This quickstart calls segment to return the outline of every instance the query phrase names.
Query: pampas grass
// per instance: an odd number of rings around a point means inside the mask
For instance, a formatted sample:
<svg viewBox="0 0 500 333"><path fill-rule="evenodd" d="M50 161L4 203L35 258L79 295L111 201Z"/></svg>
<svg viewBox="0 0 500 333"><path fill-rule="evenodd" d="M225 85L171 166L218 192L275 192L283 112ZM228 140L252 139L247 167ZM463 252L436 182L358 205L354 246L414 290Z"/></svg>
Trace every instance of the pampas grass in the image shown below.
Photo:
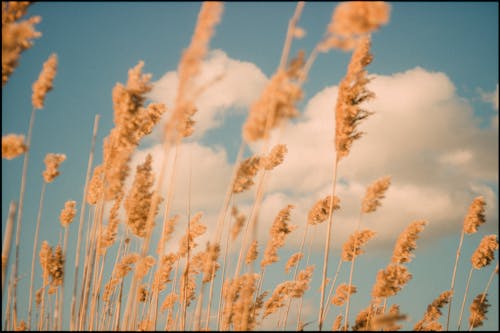
<svg viewBox="0 0 500 333"><path fill-rule="evenodd" d="M384 219L384 212L380 208L393 181L390 176L381 177L368 186L359 206L359 217L338 254L339 262L333 275L328 274L333 244L340 242L332 233L338 210L351 205L336 193L340 162L348 158L357 141L365 135L358 126L374 113L363 104L377 97L367 88L371 79L366 68L373 60L371 34L389 21L390 7L386 2L346 2L336 6L324 35L309 53L301 50L291 59L292 42L307 35L299 20L307 3L298 1L287 28L279 64L258 97L251 104L248 116L241 129L240 146L234 159L225 194L212 225L210 212L191 213L191 177L198 170L192 163L188 165L186 212L182 214L171 210L178 193L179 172L184 140L193 140L198 97L222 78L224 73L200 85L197 80L224 10L222 2L206 2L201 5L191 41L180 57L177 70L179 82L172 107L147 101L153 86L152 75L144 72L145 62L139 61L129 69L126 83L116 83L111 92L113 105L113 126L103 141L102 163L94 165L94 153L100 115L95 117L81 201L67 200L59 213L59 221L46 221L42 213L47 185L62 176L60 167L67 156L63 154L47 154L34 235L27 311L18 307L17 283L22 278L19 260L22 215L29 153L38 148L31 146L35 112L45 106L47 93L54 89L58 62L57 54L50 55L33 87L32 110L27 134L11 134L2 137L2 158L9 160L24 154L16 232L16 250L6 294L5 330L65 330L68 323L70 330L229 330L246 331L267 328L288 330L287 321L299 331L315 325L321 330L326 324L334 330L400 330L413 316L394 298L418 272L409 272L420 234L431 221L415 220L398 236L387 266L378 270L368 303L352 320L349 315L352 296L361 299L367 285L353 283L355 262L375 234L375 228L361 226L362 216L376 212ZM292 224L292 216L302 203L288 203L275 211L275 221L264 221L259 214L270 181L292 156L292 147L280 142L285 127L290 119L300 116L298 103L304 98L303 85L317 56L332 49L353 52L345 75L339 84L338 97L332 108L335 129L332 133L332 177L329 192L310 199L311 206L300 226ZM2 77L4 85L18 64L20 55L40 34L34 30L38 17L21 22L29 3L3 3ZM485 221L485 199L480 196L474 199L464 219L449 290L442 292L428 307L422 318L413 325L414 330L443 330L439 321L448 303L448 322L464 235L474 234ZM485 236L473 254L458 324L459 329L473 272L491 264L498 246L496 234ZM142 141L163 119L162 154L144 156L134 171L130 162ZM469 331L484 324L488 308L488 290L498 269L497 265L483 291L470 304ZM2 289L3 293L14 226L15 205L12 201L2 251ZM311 264L312 244L319 243L318 233L324 238L321 273ZM59 241L38 240L41 224L59 235ZM69 233L77 233L75 258L67 256ZM317 311L309 311L307 297L316 292L321 294ZM300 247L289 252L290 234L297 229L300 234ZM258 223L270 225L267 239L256 238ZM64 297L66 288L72 288L70 308ZM35 263L37 255L42 274L35 279ZM348 274L340 275L344 261L350 265ZM78 229L71 226L79 214ZM64 278L74 273L72 284ZM363 266L356 274L364 274ZM347 276L346 282L336 282ZM303 249L308 240L309 250Z"/></svg>

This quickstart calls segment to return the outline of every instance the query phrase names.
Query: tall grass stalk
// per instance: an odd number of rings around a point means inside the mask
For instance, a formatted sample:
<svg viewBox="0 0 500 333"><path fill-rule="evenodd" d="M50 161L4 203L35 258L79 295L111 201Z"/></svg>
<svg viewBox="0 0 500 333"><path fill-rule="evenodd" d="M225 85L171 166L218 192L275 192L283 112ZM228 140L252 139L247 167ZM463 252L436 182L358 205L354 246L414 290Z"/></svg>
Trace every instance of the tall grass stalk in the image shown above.
<svg viewBox="0 0 500 333"><path fill-rule="evenodd" d="M83 192L82 197L79 221L77 242L76 246L75 261L75 267L73 284L73 288L70 313L70 329L75 331L76 327L76 298L79 272L80 250L86 205L86 196L88 188L88 184L92 167L93 162L95 145L100 115L96 114L94 118L92 139L91 140L91 146L87 166L84 188Z"/></svg>
<svg viewBox="0 0 500 333"><path fill-rule="evenodd" d="M2 295L4 295L4 287L6 279L5 280L9 258L11 243L13 232L14 221L16 212L17 205L14 201L10 201L9 210L7 222L5 230L3 243L2 246Z"/></svg>
<svg viewBox="0 0 500 333"><path fill-rule="evenodd" d="M40 224L43 207L44 198L47 182L43 181L39 202L39 206L36 225L34 238L33 243L32 260L31 264L30 287L29 292L28 315L27 324L28 330L31 326L32 309L33 297L34 278L35 268L35 263L39 233Z"/></svg>

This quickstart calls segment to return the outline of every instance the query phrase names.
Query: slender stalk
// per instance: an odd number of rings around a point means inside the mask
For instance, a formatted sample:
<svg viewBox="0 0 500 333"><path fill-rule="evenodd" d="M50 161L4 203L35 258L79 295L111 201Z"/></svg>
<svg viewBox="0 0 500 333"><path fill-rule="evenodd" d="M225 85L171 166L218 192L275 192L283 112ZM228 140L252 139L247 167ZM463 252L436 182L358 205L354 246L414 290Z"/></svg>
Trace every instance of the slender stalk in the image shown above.
<svg viewBox="0 0 500 333"><path fill-rule="evenodd" d="M448 304L448 310L447 314L446 329L444 330L448 331L451 312L451 307L453 298L453 294L454 288L457 269L462 246L464 238L464 233L463 227L462 230L459 243L456 254L455 262L452 276L450 289L451 293Z"/></svg>
<svg viewBox="0 0 500 333"><path fill-rule="evenodd" d="M2 295L4 295L5 276L6 276L7 269L12 238L13 232L13 228L17 205L14 201L10 201L9 211L4 237L2 248Z"/></svg>
<svg viewBox="0 0 500 333"><path fill-rule="evenodd" d="M296 6L296 8L294 14L290 20L289 21L287 32L281 58L280 61L279 67L282 68L285 66L289 53L294 32L296 24L299 19L305 3L304 1L299 1Z"/></svg>
<svg viewBox="0 0 500 333"><path fill-rule="evenodd" d="M299 307L297 315L297 331L299 330L301 321L301 317L303 301L303 299L305 298L301 297L299 303ZM311 237L309 241L308 249L307 253L308 253L306 261L306 266L308 266L310 261L310 256L312 247L312 243L313 239L316 239L316 237ZM314 235L312 236L315 236L317 232L317 228L313 230Z"/></svg>
<svg viewBox="0 0 500 333"><path fill-rule="evenodd" d="M40 223L42 214L44 198L47 183L44 180L42 187L40 196L38 213L33 244L32 259L31 265L30 288L29 294L28 313L27 325L28 329L31 327L32 308L33 298L34 277L35 267L35 262L37 247L37 245L39 234Z"/></svg>
<svg viewBox="0 0 500 333"><path fill-rule="evenodd" d="M285 317L283 321L283 330L286 330L287 318L288 318L289 310L291 305L292 297L288 299L287 307L285 313ZM299 253L302 253L306 238L308 233L309 225L310 224L306 223L306 227L304 233L299 250ZM300 259L296 264L294 270L293 280L295 280L297 275L299 266L300 264Z"/></svg>
<svg viewBox="0 0 500 333"><path fill-rule="evenodd" d="M331 231L333 223L333 201L335 193L337 173L338 165L339 161L336 157L335 161L333 173L333 179L332 183L331 196L329 208L328 221L324 253L323 270L322 274L321 291L320 303L319 318L319 331L321 331L323 323L323 313L325 294L325 285L327 273L330 242L331 236Z"/></svg>
<svg viewBox="0 0 500 333"><path fill-rule="evenodd" d="M19 256L19 245L21 232L22 222L22 217L24 201L24 196L26 183L27 169L30 151L31 151L31 144L32 132L34 124L36 111L34 107L31 113L27 137L26 144L28 148L24 155L22 174L20 189L19 206L17 217L15 249L14 279L13 294L13 310L15 314L17 311L17 286L18 278Z"/></svg>
<svg viewBox="0 0 500 333"><path fill-rule="evenodd" d="M354 251L353 256L353 257L351 261L351 264L349 276L349 281L348 285L349 291L347 294L346 305L345 315L344 322L344 330L346 330L347 332L348 318L350 302L351 289L353 273L355 258L356 258L356 254ZM362 210L360 210L360 211L356 228L355 232L356 234L359 230L361 222ZM355 238L354 241L354 249L358 248L357 247L357 238Z"/></svg>
<svg viewBox="0 0 500 333"><path fill-rule="evenodd" d="M94 119L92 140L91 141L91 147L89 155L87 168L84 188L82 198L78 231L78 235L76 248L75 259L75 269L73 287L72 299L71 304L70 329L75 331L76 327L75 319L76 313L76 299L78 280L80 254L80 250L84 218L85 214L86 203L86 196L88 188L88 184L93 161L96 138L97 133L98 129L98 125L100 116L96 114Z"/></svg>
<svg viewBox="0 0 500 333"><path fill-rule="evenodd" d="M64 288L65 284L64 281L66 274L63 274L63 282L60 288L61 290L60 296L59 307L60 316L58 326L60 331L62 328L62 322L64 306L63 307L64 301ZM69 229L69 226L65 226L64 229L64 233L63 252L64 264L63 268L64 272L65 270L64 266L66 265L67 251L67 245Z"/></svg>
<svg viewBox="0 0 500 333"><path fill-rule="evenodd" d="M341 257L340 256L339 260L330 289L328 296L326 298L327 302L326 303L325 310L323 316L323 318L327 319L326 318L328 313L331 306L331 302L328 300L330 300L334 290L337 278L341 268L343 262Z"/></svg>
<svg viewBox="0 0 500 333"><path fill-rule="evenodd" d="M464 294L460 312L458 323L457 331L460 331L462 318L465 306L466 300L467 295L470 284L471 279L474 267L471 267L468 277L466 287Z"/></svg>

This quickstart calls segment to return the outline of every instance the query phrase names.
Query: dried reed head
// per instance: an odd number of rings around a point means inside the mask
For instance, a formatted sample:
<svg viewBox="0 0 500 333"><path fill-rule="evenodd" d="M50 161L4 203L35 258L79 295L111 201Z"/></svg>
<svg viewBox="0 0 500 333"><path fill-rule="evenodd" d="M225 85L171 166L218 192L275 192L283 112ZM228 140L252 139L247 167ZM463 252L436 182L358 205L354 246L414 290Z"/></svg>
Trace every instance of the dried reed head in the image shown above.
<svg viewBox="0 0 500 333"><path fill-rule="evenodd" d="M64 273L64 261L65 261L62 249L60 245L57 245L55 250L53 251L49 261L48 266L49 273L51 277L51 286L56 287L63 285Z"/></svg>
<svg viewBox="0 0 500 333"><path fill-rule="evenodd" d="M104 188L103 177L104 165L99 165L94 168L93 175L89 183L86 197L87 203L91 205L95 205L102 196Z"/></svg>
<svg viewBox="0 0 500 333"><path fill-rule="evenodd" d="M371 2L365 1L349 1L341 3L334 9L332 17L328 27L327 36L320 46L320 50L325 52L332 48L339 48L345 50L349 50L354 48L359 38L372 32L379 29L381 25L388 23L390 15L390 4L380 1Z"/></svg>
<svg viewBox="0 0 500 333"><path fill-rule="evenodd" d="M275 312L280 308L284 306L284 300L288 293L290 286L293 282L289 281L285 281L277 285L273 292L271 296L264 304L264 308L265 310L263 316L265 319L269 315Z"/></svg>
<svg viewBox="0 0 500 333"><path fill-rule="evenodd" d="M153 285L153 289L161 291L165 289L166 283L170 282L170 275L173 268L173 264L178 260L178 256L172 253L161 256L159 262L159 266L155 274L154 284Z"/></svg>
<svg viewBox="0 0 500 333"><path fill-rule="evenodd" d="M231 239L234 241L238 236L243 227L246 220L246 218L244 214L240 214L236 206L233 206L232 209L231 214L234 219L235 220L231 229Z"/></svg>
<svg viewBox="0 0 500 333"><path fill-rule="evenodd" d="M467 234L472 234L477 232L477 228L481 225L485 223L485 214L484 216L486 202L482 196L479 196L474 199L472 203L464 220L463 227L463 231Z"/></svg>
<svg viewBox="0 0 500 333"><path fill-rule="evenodd" d="M236 294L237 298L232 307L232 318L231 318L233 325L235 331L245 331L254 330L256 325L256 314L253 310L262 305L253 303L254 296L253 296L256 290L256 285L259 275L254 273L248 273L238 277L238 288Z"/></svg>
<svg viewBox="0 0 500 333"><path fill-rule="evenodd" d="M139 280L141 280L146 276L149 271L151 267L153 267L156 262L155 258L151 256L147 256L142 258L137 262L136 267L137 276Z"/></svg>
<svg viewBox="0 0 500 333"><path fill-rule="evenodd" d="M215 26L220 22L224 7L222 2L204 2L201 7L193 35L189 47L184 51L178 67L179 83L173 113L170 118L165 127L165 134L174 138L181 137L189 137L193 132L194 121L192 118L197 111L194 105L193 94L194 78L200 73L202 61L208 50L210 40L214 34Z"/></svg>
<svg viewBox="0 0 500 333"><path fill-rule="evenodd" d="M175 227L179 218L179 215L175 215L175 216L171 218L165 222L166 224L164 229L162 233L162 235L157 247L157 254L161 256L163 255L164 248L166 243L171 239L171 235L173 234Z"/></svg>
<svg viewBox="0 0 500 333"><path fill-rule="evenodd" d="M397 264L389 264L385 270L380 270L377 274L376 282L373 288L372 293L372 297L387 297L396 295L409 280L411 280L412 276L408 271L408 270L405 266Z"/></svg>
<svg viewBox="0 0 500 333"><path fill-rule="evenodd" d="M245 257L245 262L247 265L255 261L258 256L258 244L257 240L254 240L250 246L247 252L246 259Z"/></svg>
<svg viewBox="0 0 500 333"><path fill-rule="evenodd" d="M233 185L233 193L240 193L246 190L251 187L254 183L253 178L257 173L260 167L261 163L261 157L253 156L248 158L241 162L235 179Z"/></svg>
<svg viewBox="0 0 500 333"><path fill-rule="evenodd" d="M423 318L418 322L416 324L413 329L415 331L422 331L433 330L430 328L439 328L442 330L441 324L437 321L442 315L441 309L447 304L448 304L453 293L451 290L449 290L442 293L430 304L428 306Z"/></svg>
<svg viewBox="0 0 500 333"><path fill-rule="evenodd" d="M39 38L42 34L36 30L34 26L41 21L41 16L34 16L22 21L19 21L26 13L27 8L31 3L27 1L9 1L7 2L2 2L2 87L6 84L10 76L18 65L19 59L22 52L32 47L33 43L32 39Z"/></svg>
<svg viewBox="0 0 500 333"><path fill-rule="evenodd" d="M141 303L145 303L149 295L148 289L146 284L144 284L140 286L138 290L138 294L137 297L139 302Z"/></svg>
<svg viewBox="0 0 500 333"><path fill-rule="evenodd" d="M277 166L283 163L284 159L285 156L288 151L287 146L284 144L279 144L275 146L274 146L268 156L262 158L260 162L261 162L264 169L267 170L271 170L275 168Z"/></svg>
<svg viewBox="0 0 500 333"><path fill-rule="evenodd" d="M198 245L194 242L195 238L200 236L205 233L207 227L199 222L202 216L202 212L198 212L193 217L190 222L189 232L187 232L185 236L184 235L180 241L178 256L182 257L186 256L186 253Z"/></svg>
<svg viewBox="0 0 500 333"><path fill-rule="evenodd" d="M333 203L332 202L332 196L330 195L316 202L309 212L308 217L308 224L315 225L323 222L327 220L331 209L331 205L333 204L333 211L340 208L340 199L336 196L333 197Z"/></svg>
<svg viewBox="0 0 500 333"><path fill-rule="evenodd" d="M247 120L243 127L243 137L246 142L251 142L268 137L270 130L278 126L283 120L296 117L299 114L295 105L303 96L302 90L299 84L295 82L297 70L289 71L283 69L279 69L270 80L257 101L252 104Z"/></svg>
<svg viewBox="0 0 500 333"><path fill-rule="evenodd" d="M377 207L381 206L381 200L385 197L385 193L389 187L391 182L391 176L386 176L378 179L370 185L368 187L364 198L362 204L362 213L370 213L376 211Z"/></svg>
<svg viewBox="0 0 500 333"><path fill-rule="evenodd" d="M366 85L369 81L365 67L372 62L372 56L370 52L370 38L361 39L352 55L346 76L340 83L335 111L336 127L335 140L337 156L338 161L349 154L352 145L354 141L360 138L364 133L357 131L357 127L361 121L368 117L372 113L361 108L361 104L375 96L373 92L367 90Z"/></svg>
<svg viewBox="0 0 500 333"><path fill-rule="evenodd" d="M57 66L58 60L56 54L52 54L44 64L41 72L37 81L33 85L33 89L32 102L34 109L42 109L44 106L44 102L46 94L53 89L53 81L55 77L57 70Z"/></svg>
<svg viewBox="0 0 500 333"><path fill-rule="evenodd" d="M285 268L286 273L289 273L290 269L291 269L296 266L299 261L303 258L303 253L299 252L294 254L293 254L286 263Z"/></svg>
<svg viewBox="0 0 500 333"><path fill-rule="evenodd" d="M59 219L63 227L67 227L72 223L74 218L76 214L76 201L66 201L63 209L61 212Z"/></svg>
<svg viewBox="0 0 500 333"><path fill-rule="evenodd" d="M40 249L39 256L40 264L42 269L43 281L47 280L50 275L49 268L50 262L52 255L52 249L47 241L43 241Z"/></svg>
<svg viewBox="0 0 500 333"><path fill-rule="evenodd" d="M17 326L16 325L15 331L27 331L28 328L26 322L23 320L21 320Z"/></svg>
<svg viewBox="0 0 500 333"><path fill-rule="evenodd" d="M276 217L270 230L270 238L265 249L263 258L261 262L261 269L268 265L275 262L279 261L279 258L277 254L277 250L284 245L286 236L290 233L297 228L297 226L288 224L290 217L291 209L295 206L291 205L287 205L287 207L283 208Z"/></svg>
<svg viewBox="0 0 500 333"><path fill-rule="evenodd" d="M473 267L478 270L490 264L494 259L494 253L499 247L496 235L492 234L493 235L488 235L484 236L480 243L478 247L473 254L471 258L472 266Z"/></svg>
<svg viewBox="0 0 500 333"><path fill-rule="evenodd" d="M423 230L427 222L423 220L419 220L417 221L413 221L399 236L396 243L394 248L392 257L390 262L397 264L407 263L411 261L413 256L412 251L416 249L416 241L419 237L419 233Z"/></svg>
<svg viewBox="0 0 500 333"><path fill-rule="evenodd" d="M164 310L169 309L173 308L173 307L179 298L179 297L174 291L166 296L164 301L161 306L161 311L166 311Z"/></svg>
<svg viewBox="0 0 500 333"><path fill-rule="evenodd" d="M298 273L297 277L294 282L288 286L290 287L286 293L291 297L295 298L299 298L303 296L305 292L309 289L310 283L311 282L314 269L314 265L310 265L303 270Z"/></svg>
<svg viewBox="0 0 500 333"><path fill-rule="evenodd" d="M162 104L151 104L145 109L143 105L146 99L145 94L152 89L152 84L150 84L151 74L142 74L142 69L144 64L141 60L135 67L129 70L127 85L117 83L113 89L112 95L114 112L114 120L115 126L104 140L103 159L104 171L106 184L105 193L105 199L110 200L115 198L117 194L121 192L123 188L125 180L129 173L129 168L128 164L132 153L139 143L140 139L151 132L154 126L159 120L162 114L166 111L166 107Z"/></svg>
<svg viewBox="0 0 500 333"><path fill-rule="evenodd" d="M218 270L220 266L217 262L220 252L220 244L212 244L208 241L205 252L203 254L202 270L203 274L202 282L205 283L210 282L215 276L216 271Z"/></svg>
<svg viewBox="0 0 500 333"><path fill-rule="evenodd" d="M148 215L152 204L153 194L154 175L152 171L152 158L151 154L148 154L143 164L137 165L137 170L132 187L124 203L124 207L127 214L127 225L134 235L142 238L146 236L147 232Z"/></svg>
<svg viewBox="0 0 500 333"><path fill-rule="evenodd" d="M337 306L341 306L344 304L348 297L348 295L351 295L357 292L357 288L353 285L349 285L344 283L338 286L336 290L335 294L332 299L332 304L336 305Z"/></svg>
<svg viewBox="0 0 500 333"><path fill-rule="evenodd" d="M115 243L118 231L118 227L120 222L119 215L119 211L123 197L123 193L122 192L115 200L109 214L108 224L101 232L98 239L98 252L100 255L104 255L107 249Z"/></svg>
<svg viewBox="0 0 500 333"><path fill-rule="evenodd" d="M338 314L340 315L337 315L332 325L332 331L340 331L341 326L343 321L343 318L342 314Z"/></svg>
<svg viewBox="0 0 500 333"><path fill-rule="evenodd" d="M17 157L22 154L26 152L28 148L25 143L23 135L10 134L2 136L2 158L10 160Z"/></svg>
<svg viewBox="0 0 500 333"><path fill-rule="evenodd" d="M366 230L356 231L350 235L348 240L343 244L342 259L344 261L351 261L357 256L365 252L360 248L364 245L375 235L374 231L368 229L364 229Z"/></svg>
<svg viewBox="0 0 500 333"><path fill-rule="evenodd" d="M62 154L58 154L50 153L45 156L44 162L46 166L46 168L42 175L46 183L49 183L55 180L55 179L60 173L58 169L61 163L66 160L66 155Z"/></svg>
<svg viewBox="0 0 500 333"><path fill-rule="evenodd" d="M470 311L469 324L472 328L475 328L483 325L483 321L487 319L486 315L490 306L487 299L487 294L480 294L475 297L470 307Z"/></svg>
<svg viewBox="0 0 500 333"><path fill-rule="evenodd" d="M136 253L131 253L122 257L121 261L116 265L113 271L113 276L114 276L119 279L121 279L125 277L131 270L131 265L136 263L136 262L140 260L140 256Z"/></svg>

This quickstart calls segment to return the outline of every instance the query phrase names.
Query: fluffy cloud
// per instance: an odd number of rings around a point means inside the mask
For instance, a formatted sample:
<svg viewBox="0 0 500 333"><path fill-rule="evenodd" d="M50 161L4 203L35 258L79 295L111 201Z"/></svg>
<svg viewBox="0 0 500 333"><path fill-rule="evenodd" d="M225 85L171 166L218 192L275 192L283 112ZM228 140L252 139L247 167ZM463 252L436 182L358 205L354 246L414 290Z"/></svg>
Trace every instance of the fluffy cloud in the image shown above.
<svg viewBox="0 0 500 333"><path fill-rule="evenodd" d="M496 193L490 187L498 182L498 128L481 128L469 103L456 94L454 85L444 73L432 72L418 67L407 71L389 76L375 75L369 87L378 96L365 106L376 113L364 121L359 127L366 134L353 145L350 155L339 164L336 193L341 199L341 210L335 215L334 234L336 247L340 247L355 227L366 186L382 176L391 175L392 183L381 206L376 212L363 216L362 226L371 228L378 233L373 243L392 247L394 238L413 220L424 219L430 222L423 234L425 239L460 230L464 216L474 196L483 195L487 203L487 230L496 231L498 212ZM280 131L276 130L271 137L271 144L278 142L287 144L288 150L284 163L271 171L267 179L266 193L259 212L259 238L266 242L269 228L280 209L293 203L292 222L302 227L292 235L290 245L295 246L300 242L309 210L317 200L329 194L332 180L332 166L334 158L334 108L338 87L332 86L320 91L308 102L301 117ZM196 143L184 143L181 148L176 177L173 211L186 212L190 174L191 207L193 212L200 210L206 212L209 229L215 229L216 218L224 198L232 168L223 147L209 147ZM203 82L225 68L231 68L223 79L210 88L199 102L200 108L197 131L202 132L219 125L224 113L234 107L248 106L258 95L265 81L263 74L253 65L230 59L223 52L216 52L203 69ZM156 83L152 96L161 101L172 101L176 74L170 73ZM255 187L249 193L235 195L234 200L245 214L249 214ZM142 159L144 154L151 151L156 161L161 160L163 152L158 145L138 152L134 163ZM260 143L250 146L257 153L261 147ZM316 226L324 234L326 224ZM315 243L320 247L324 244L322 240ZM247 75L241 75L247 69Z"/></svg>
<svg viewBox="0 0 500 333"><path fill-rule="evenodd" d="M204 92L199 95L196 104L198 111L193 118L196 122L193 138L197 139L201 137L209 130L221 126L223 119L223 113L229 110L236 111L245 109L258 97L267 79L260 69L252 63L231 59L222 50L215 50L210 53L208 60L204 61L200 72L194 84ZM170 71L163 75L158 81L154 82L153 89L148 96L152 101L164 103L169 110L173 108L178 84L178 77L176 71ZM162 122L167 120L171 113L167 113Z"/></svg>
<svg viewBox="0 0 500 333"><path fill-rule="evenodd" d="M499 109L499 86L497 83L496 90L492 92L484 92L480 90L480 94L483 101L489 103L491 103L494 109L494 110L498 111Z"/></svg>

